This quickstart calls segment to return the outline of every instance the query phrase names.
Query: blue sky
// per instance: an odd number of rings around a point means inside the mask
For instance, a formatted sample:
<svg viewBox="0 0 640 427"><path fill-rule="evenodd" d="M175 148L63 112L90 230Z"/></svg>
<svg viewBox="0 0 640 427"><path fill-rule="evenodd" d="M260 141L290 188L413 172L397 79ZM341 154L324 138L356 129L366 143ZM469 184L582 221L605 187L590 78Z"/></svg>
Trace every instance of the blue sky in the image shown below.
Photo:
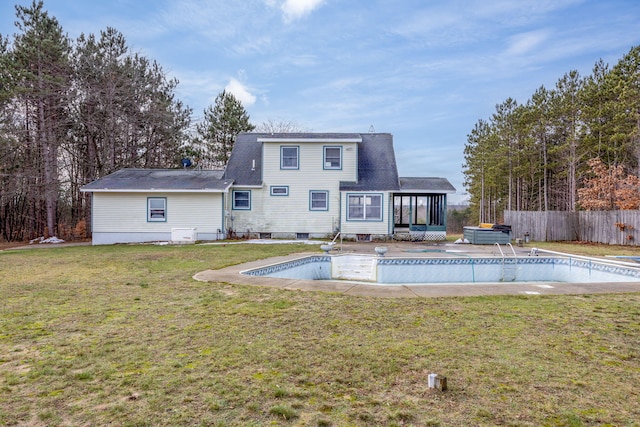
<svg viewBox="0 0 640 427"><path fill-rule="evenodd" d="M204 110L224 88L235 94L243 103L254 124L269 120L295 122L301 129L318 132L368 132L372 125L376 132L393 133L400 176L439 176L448 178L459 192L449 200L464 201L462 165L465 139L479 118L489 119L497 104L510 97L523 104L541 84L551 89L564 74L574 69L587 76L599 58L613 65L635 45L640 44L640 3L636 0L485 0L481 1L373 0L44 0L45 8L72 38L112 27L123 33L131 49L159 62L168 76L180 80L176 95L194 110L194 121L202 118ZM30 5L32 0L0 0L0 34L14 35L15 4Z"/></svg>

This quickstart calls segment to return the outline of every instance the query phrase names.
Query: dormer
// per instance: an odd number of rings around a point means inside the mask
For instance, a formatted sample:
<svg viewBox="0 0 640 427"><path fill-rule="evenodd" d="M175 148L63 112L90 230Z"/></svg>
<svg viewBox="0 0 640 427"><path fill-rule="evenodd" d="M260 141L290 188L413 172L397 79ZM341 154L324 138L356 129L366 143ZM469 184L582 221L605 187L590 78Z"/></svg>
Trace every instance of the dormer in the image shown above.
<svg viewBox="0 0 640 427"><path fill-rule="evenodd" d="M346 180L357 180L358 144L362 143L362 137L358 134L262 134L255 139L262 144L262 155L264 164L262 173L263 181L290 179L298 179L303 176L307 179L317 176L325 179Z"/></svg>

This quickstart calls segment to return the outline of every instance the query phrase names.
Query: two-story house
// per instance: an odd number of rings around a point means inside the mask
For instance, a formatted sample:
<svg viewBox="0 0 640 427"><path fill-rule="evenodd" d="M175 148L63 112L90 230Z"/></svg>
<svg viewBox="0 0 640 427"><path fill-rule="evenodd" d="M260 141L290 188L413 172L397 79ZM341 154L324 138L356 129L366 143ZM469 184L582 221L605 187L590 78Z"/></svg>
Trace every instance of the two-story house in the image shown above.
<svg viewBox="0 0 640 427"><path fill-rule="evenodd" d="M343 237L360 239L416 237L442 241L446 235L446 195L456 191L445 178L398 178L392 136L384 133L245 133L238 135L226 171L124 169L85 186L82 191L93 192L92 234L94 244L167 240L186 232L195 240L216 240L230 235L267 238L330 238L340 232Z"/></svg>

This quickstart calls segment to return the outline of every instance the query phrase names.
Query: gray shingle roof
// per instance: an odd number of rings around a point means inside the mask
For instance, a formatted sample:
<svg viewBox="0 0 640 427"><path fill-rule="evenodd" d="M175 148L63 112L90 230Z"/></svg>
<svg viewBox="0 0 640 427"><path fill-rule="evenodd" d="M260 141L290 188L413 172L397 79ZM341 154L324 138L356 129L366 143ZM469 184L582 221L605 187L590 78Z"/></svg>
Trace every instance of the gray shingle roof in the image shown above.
<svg viewBox="0 0 640 427"><path fill-rule="evenodd" d="M361 135L362 141L358 143L358 182L341 182L340 191L395 191L399 190L398 176L392 135L387 133L366 133Z"/></svg>
<svg viewBox="0 0 640 427"><path fill-rule="evenodd" d="M262 186L262 141L271 139L280 140L296 140L300 142L319 140L347 140L358 141L358 182L340 182L340 191L395 191L425 193L454 193L455 189L446 178L424 177L398 178L392 134L385 133L240 133L237 138L226 171L216 170L170 169L123 169L99 179L83 187L82 191L134 191L138 190L169 191L224 191L232 184L239 186Z"/></svg>
<svg viewBox="0 0 640 427"><path fill-rule="evenodd" d="M235 185L254 186L260 186L262 182L262 143L258 141L258 137L262 135L270 135L272 134L249 133L242 133L237 136L224 175L226 179L232 179Z"/></svg>
<svg viewBox="0 0 640 427"><path fill-rule="evenodd" d="M173 191L205 191L218 192L223 191L231 185L233 181L223 180L223 171L219 170L169 169L122 169L86 185L81 189L88 192L99 191L132 191L136 190Z"/></svg>
<svg viewBox="0 0 640 427"><path fill-rule="evenodd" d="M399 177L400 185L400 189L402 192L433 193L455 193L455 189L452 185L446 178L432 177Z"/></svg>
<svg viewBox="0 0 640 427"><path fill-rule="evenodd" d="M341 182L341 191L398 191L399 187L392 135L387 133L262 133L240 133L237 138L225 173L225 178L234 180L234 185L241 186L258 186L262 184L262 141L271 139L276 140L295 140L301 142L317 140L358 140L358 182Z"/></svg>

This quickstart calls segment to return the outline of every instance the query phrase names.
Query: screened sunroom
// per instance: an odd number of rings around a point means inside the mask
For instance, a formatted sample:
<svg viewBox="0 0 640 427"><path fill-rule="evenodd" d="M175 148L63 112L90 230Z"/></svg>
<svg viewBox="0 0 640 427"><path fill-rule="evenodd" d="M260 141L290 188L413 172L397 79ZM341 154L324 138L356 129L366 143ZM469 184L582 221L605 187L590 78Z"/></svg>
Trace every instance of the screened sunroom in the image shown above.
<svg viewBox="0 0 640 427"><path fill-rule="evenodd" d="M454 193L455 189L446 179L438 178L400 178L400 192L393 193L394 227L394 235L398 238L409 238L413 240L444 240L446 236L446 224L447 194Z"/></svg>

